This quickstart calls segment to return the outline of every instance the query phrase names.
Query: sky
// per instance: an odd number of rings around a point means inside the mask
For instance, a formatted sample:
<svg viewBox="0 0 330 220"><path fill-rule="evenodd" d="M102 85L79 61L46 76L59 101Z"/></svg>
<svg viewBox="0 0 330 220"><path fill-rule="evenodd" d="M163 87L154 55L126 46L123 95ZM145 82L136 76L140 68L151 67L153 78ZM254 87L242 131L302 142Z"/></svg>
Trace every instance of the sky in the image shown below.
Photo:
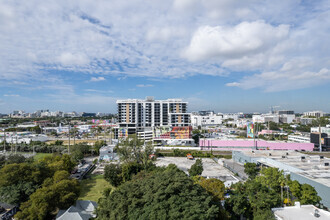
<svg viewBox="0 0 330 220"><path fill-rule="evenodd" d="M211 110L218 112L268 112L271 106L279 106L279 109L291 109L297 112L316 110L330 111L330 0L307 1L291 0L138 0L67 0L31 0L27 1L13 0L0 0L0 113L9 113L16 109L31 112L41 109L84 112L99 112L116 113L116 100L131 98L143 99L147 96L153 96L157 99L180 98L188 102L188 111Z"/></svg>

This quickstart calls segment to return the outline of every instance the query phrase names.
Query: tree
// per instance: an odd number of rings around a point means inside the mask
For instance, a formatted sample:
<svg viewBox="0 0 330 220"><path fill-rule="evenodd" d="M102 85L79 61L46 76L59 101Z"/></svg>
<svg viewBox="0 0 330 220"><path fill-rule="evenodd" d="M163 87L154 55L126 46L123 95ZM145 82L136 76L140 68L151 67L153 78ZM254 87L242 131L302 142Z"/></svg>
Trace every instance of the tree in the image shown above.
<svg viewBox="0 0 330 220"><path fill-rule="evenodd" d="M277 168L270 167L268 168L262 169L260 172L261 175L256 177L256 181L267 187L268 187L276 191L276 192L280 192L281 190L281 185L283 182L283 171L279 171L279 169Z"/></svg>
<svg viewBox="0 0 330 220"><path fill-rule="evenodd" d="M59 209L66 209L75 202L79 195L80 188L78 180L72 179L68 179L70 174L66 171L62 170L56 172L53 177L45 180L41 188L40 188L33 193L28 201L23 203L20 208L22 210L15 215L15 219L52 219L52 214Z"/></svg>
<svg viewBox="0 0 330 220"><path fill-rule="evenodd" d="M98 219L183 219L216 219L219 215L220 211L218 206L214 203L212 197L203 188L198 185L194 184L192 180L184 173L175 169L167 169L146 175L142 178L132 180L121 185L108 196L104 199L100 200L98 210L97 208Z"/></svg>
<svg viewBox="0 0 330 220"><path fill-rule="evenodd" d="M127 162L129 163L124 163L122 167L122 177L124 182L131 180L133 176L140 172L142 169L143 171L143 165L135 162Z"/></svg>
<svg viewBox="0 0 330 220"><path fill-rule="evenodd" d="M144 141L139 139L138 139L136 135L132 135L128 137L125 140L120 143L116 150L117 150L117 154L119 155L121 161L126 162L135 162L140 163L142 162L143 152L143 147Z"/></svg>
<svg viewBox="0 0 330 220"><path fill-rule="evenodd" d="M2 187L0 189L0 201L10 204L20 205L23 201L24 202L28 200L30 195L36 190L36 185L32 182L19 182L18 184Z"/></svg>
<svg viewBox="0 0 330 220"><path fill-rule="evenodd" d="M94 148L97 155L99 155L99 151L101 147L106 146L106 142L103 140L98 140L100 141L96 141L94 144Z"/></svg>
<svg viewBox="0 0 330 220"><path fill-rule="evenodd" d="M257 175L259 171L256 164L254 163L245 163L244 166L244 172L250 177L248 178L254 179Z"/></svg>
<svg viewBox="0 0 330 220"><path fill-rule="evenodd" d="M292 193L292 197L293 196L299 200L301 197L301 191L302 193L301 184L296 180L292 181L289 182L290 192Z"/></svg>
<svg viewBox="0 0 330 220"><path fill-rule="evenodd" d="M190 176L192 176L201 175L203 171L203 166L202 161L201 159L197 159L196 161L191 167L188 171Z"/></svg>
<svg viewBox="0 0 330 220"><path fill-rule="evenodd" d="M226 210L227 210L235 216L240 217L240 216L251 217L252 213L251 206L249 202L248 197L246 194L246 186L242 182L238 182L232 186L232 191L229 199L226 200L225 206Z"/></svg>
<svg viewBox="0 0 330 220"><path fill-rule="evenodd" d="M309 204L318 205L321 200L321 199L318 195L315 189L311 185L307 184L302 184L301 187L301 197L299 199L302 205L303 204Z"/></svg>
<svg viewBox="0 0 330 220"><path fill-rule="evenodd" d="M254 212L253 219L254 220L266 220L264 219L271 220L276 220L276 219L273 212L269 209L265 209L267 210L258 210L255 214Z"/></svg>
<svg viewBox="0 0 330 220"><path fill-rule="evenodd" d="M104 169L104 176L105 180L109 182L111 185L116 187L120 185L122 182L122 178L123 180L121 173L122 175L122 169L120 165L118 164L108 164L110 165L106 165Z"/></svg>
<svg viewBox="0 0 330 220"><path fill-rule="evenodd" d="M199 184L201 186L214 197L216 201L219 201L224 199L225 187L224 183L220 180L213 178L207 179L203 177L199 176L196 176L193 178L197 179L197 184ZM195 178L198 177L200 178Z"/></svg>
<svg viewBox="0 0 330 220"><path fill-rule="evenodd" d="M62 145L63 145L63 141L61 140L56 140L54 144L57 146Z"/></svg>

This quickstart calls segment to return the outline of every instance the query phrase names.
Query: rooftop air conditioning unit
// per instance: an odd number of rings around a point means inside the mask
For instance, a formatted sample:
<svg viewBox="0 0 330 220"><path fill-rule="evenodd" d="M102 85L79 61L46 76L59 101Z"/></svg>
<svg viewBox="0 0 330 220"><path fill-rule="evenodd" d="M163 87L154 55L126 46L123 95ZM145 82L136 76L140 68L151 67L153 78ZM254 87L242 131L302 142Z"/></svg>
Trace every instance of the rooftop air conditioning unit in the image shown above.
<svg viewBox="0 0 330 220"><path fill-rule="evenodd" d="M269 156L272 156L271 152L270 154L269 152Z"/></svg>
<svg viewBox="0 0 330 220"><path fill-rule="evenodd" d="M282 156L282 158L286 158L286 156Z"/></svg>
<svg viewBox="0 0 330 220"><path fill-rule="evenodd" d="M324 156L320 156L320 159L324 159Z"/></svg>
<svg viewBox="0 0 330 220"><path fill-rule="evenodd" d="M288 156L289 154L287 151L286 155Z"/></svg>
<svg viewBox="0 0 330 220"><path fill-rule="evenodd" d="M324 163L324 166L329 166L329 162L325 162L327 163Z"/></svg>

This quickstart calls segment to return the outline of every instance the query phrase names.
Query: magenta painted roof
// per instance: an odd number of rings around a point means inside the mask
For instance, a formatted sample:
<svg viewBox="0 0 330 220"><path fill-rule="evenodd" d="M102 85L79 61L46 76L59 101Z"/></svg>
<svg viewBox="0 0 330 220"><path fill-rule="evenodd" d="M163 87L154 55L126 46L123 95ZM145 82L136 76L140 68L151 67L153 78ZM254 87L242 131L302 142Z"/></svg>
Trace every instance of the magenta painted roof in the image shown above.
<svg viewBox="0 0 330 220"><path fill-rule="evenodd" d="M295 143L275 142L271 142L260 140L256 140L254 146L254 141L252 140L205 140L204 144L204 140L200 140L200 146L203 147L212 147L210 146L217 147L237 147L252 148L256 145L258 147L270 148L268 149L271 150L301 150L312 151L314 147L314 143Z"/></svg>

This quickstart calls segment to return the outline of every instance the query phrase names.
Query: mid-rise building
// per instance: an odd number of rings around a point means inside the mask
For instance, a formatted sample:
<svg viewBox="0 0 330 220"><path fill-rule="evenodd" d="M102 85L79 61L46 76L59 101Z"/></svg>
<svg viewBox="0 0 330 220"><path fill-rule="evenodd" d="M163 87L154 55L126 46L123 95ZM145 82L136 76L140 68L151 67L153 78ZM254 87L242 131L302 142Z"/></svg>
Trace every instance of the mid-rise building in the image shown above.
<svg viewBox="0 0 330 220"><path fill-rule="evenodd" d="M322 111L310 111L308 112L304 112L304 116L321 117L325 116L324 115L324 112Z"/></svg>
<svg viewBox="0 0 330 220"><path fill-rule="evenodd" d="M192 114L191 117L191 122L193 127L204 126L214 126L222 124L222 122L223 116L221 115L214 114L214 112L212 111L208 111L207 114L205 112L207 111L203 111L201 115L200 112L197 114Z"/></svg>
<svg viewBox="0 0 330 220"><path fill-rule="evenodd" d="M154 100L154 97L148 97L144 100L137 99L117 100L118 110L118 125L119 123L118 133L127 135L132 134L143 131L147 128L150 128L162 126L178 127L183 126L190 126L190 113L187 113L187 102L184 102L180 99Z"/></svg>

